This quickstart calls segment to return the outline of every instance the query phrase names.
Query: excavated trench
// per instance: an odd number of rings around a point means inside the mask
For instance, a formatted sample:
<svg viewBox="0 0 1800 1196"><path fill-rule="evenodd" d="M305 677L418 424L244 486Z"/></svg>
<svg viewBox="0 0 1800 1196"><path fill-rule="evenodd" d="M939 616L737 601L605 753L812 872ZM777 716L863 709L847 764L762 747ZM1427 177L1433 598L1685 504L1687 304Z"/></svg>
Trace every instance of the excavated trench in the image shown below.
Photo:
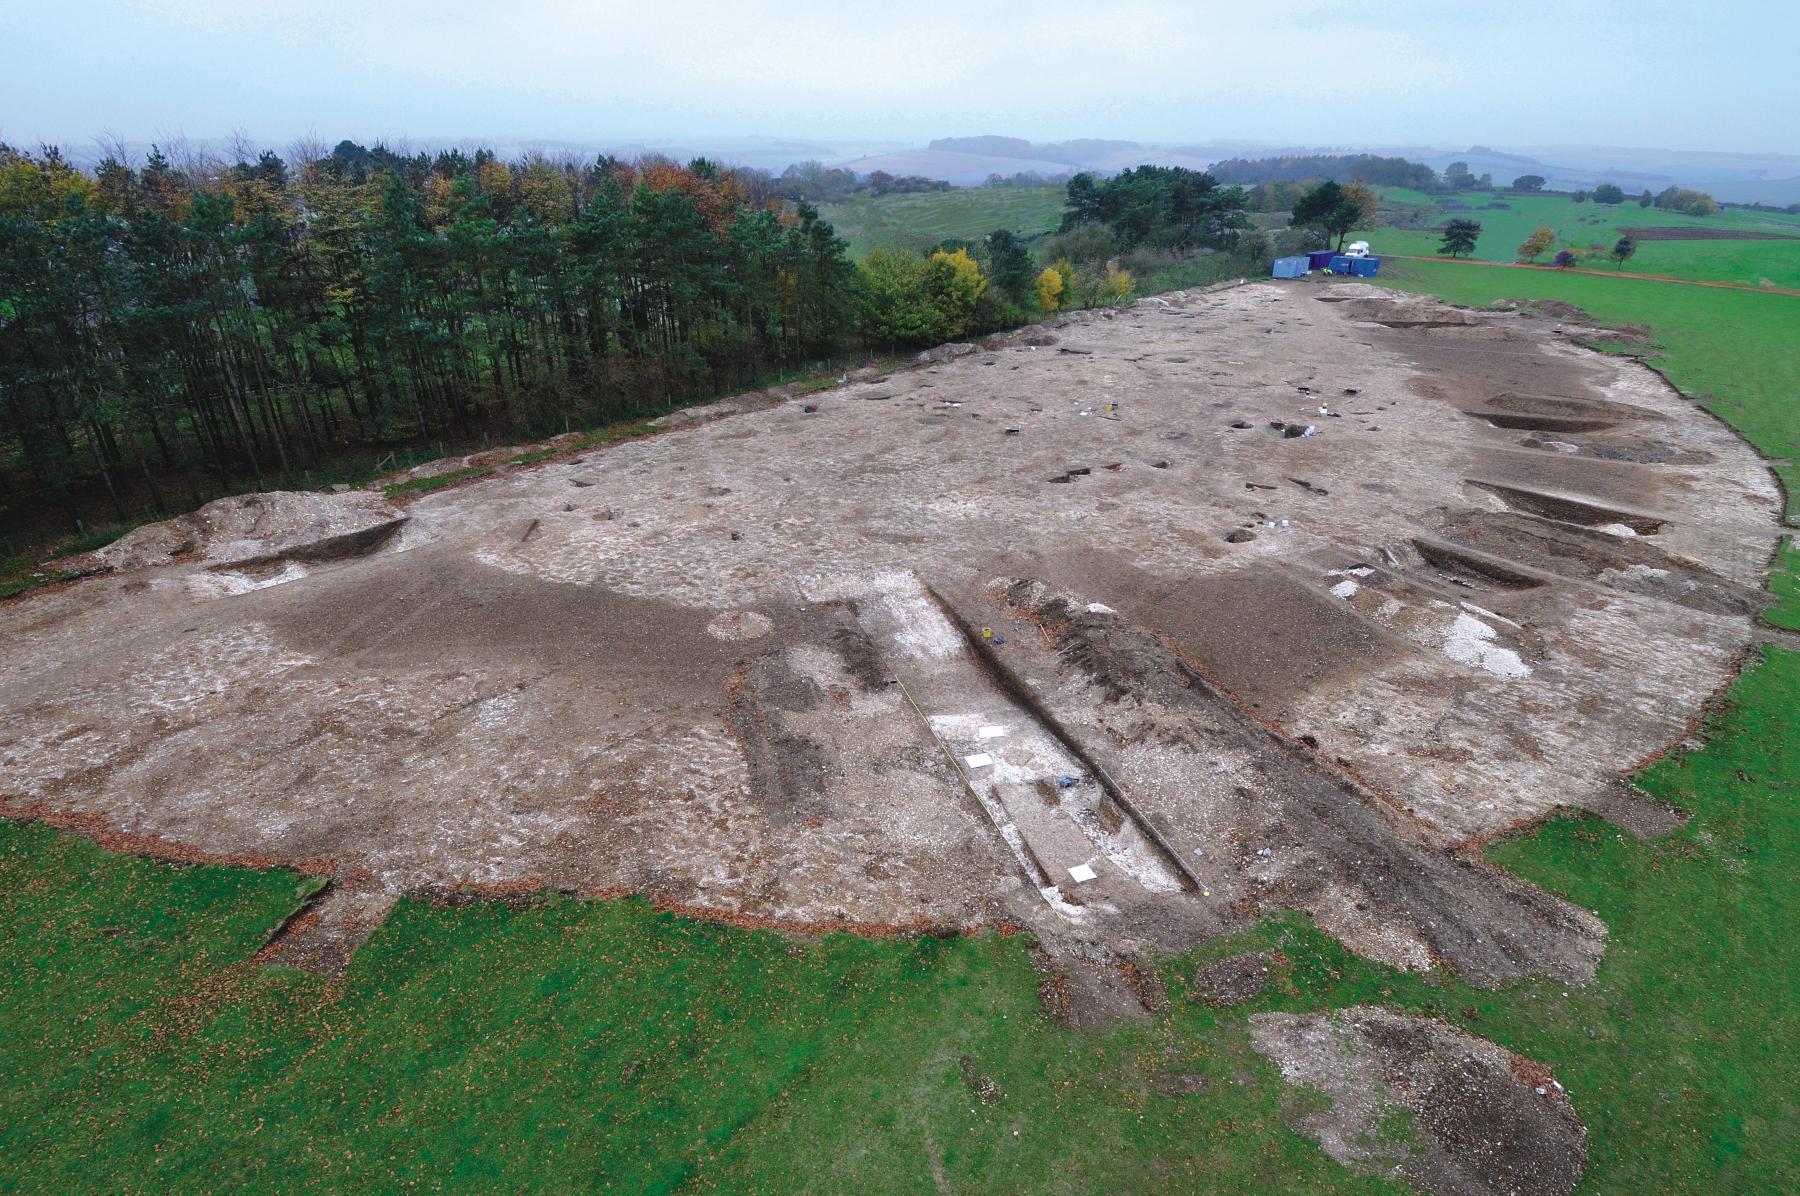
<svg viewBox="0 0 1800 1196"><path fill-rule="evenodd" d="M881 932L1018 923L1029 929L1093 1016L1136 1010L1117 965L1243 926L1265 908L1301 909L1356 950L1405 968L1448 968L1484 985L1539 973L1577 984L1592 974L1605 934L1593 917L1477 861L1479 844L1569 805L1608 808L1632 764L1677 739L1750 641L1779 508L1773 480L1746 447L1639 365L1579 349L1532 316L1467 313L1368 287L1263 284L1085 314L797 399L741 395L638 441L517 467L395 505L372 493L247 496L134 534L96 557L94 580L0 608L0 814L44 818L141 851L293 865L332 881L308 917L285 930L273 955L337 968L398 893L439 891L645 893L666 907L746 924ZM1521 446L1516 432L1565 430L1580 422L1582 445Z"/></svg>
<svg viewBox="0 0 1800 1196"><path fill-rule="evenodd" d="M1524 514L1591 527L1622 525L1638 535L1656 535L1668 520L1656 516L1604 505L1591 499L1530 489L1491 481L1468 479L1466 484L1493 494L1510 509Z"/></svg>
<svg viewBox="0 0 1800 1196"><path fill-rule="evenodd" d="M758 391L664 423L663 434L516 467L396 505L371 492L244 496L132 534L87 562L92 579L0 607L0 816L41 818L116 847L177 859L292 866L330 882L260 958L338 971L400 894L643 893L664 908L749 926L891 935L1021 925L1049 970L1047 1003L1079 1025L1144 1014L1158 998L1144 960L1244 927L1267 910L1298 910L1366 957L1492 986L1531 976L1588 982L1606 947L1599 918L1480 860L1486 842L1574 806L1648 835L1678 822L1623 783L1641 761L1678 742L1754 641L1782 505L1770 472L1735 436L1635 362L1582 349L1533 313L1468 313L1362 284L1293 283L1171 295L925 355L914 367L793 399ZM1346 1082L1405 1107L1472 1059L1512 1158L1553 1160L1504 1172L1528 1191L1566 1191L1581 1167L1572 1111L1531 1112L1505 1075L1549 1073L1474 1041L1361 1013L1343 1027L1272 1023L1257 1044L1287 1069L1332 1063L1332 1033L1356 1031L1381 1050ZM1474 1121L1419 1106L1432 1141L1406 1174L1448 1192L1472 1175L1458 1137ZM1301 1125L1329 1145L1348 1123Z"/></svg>

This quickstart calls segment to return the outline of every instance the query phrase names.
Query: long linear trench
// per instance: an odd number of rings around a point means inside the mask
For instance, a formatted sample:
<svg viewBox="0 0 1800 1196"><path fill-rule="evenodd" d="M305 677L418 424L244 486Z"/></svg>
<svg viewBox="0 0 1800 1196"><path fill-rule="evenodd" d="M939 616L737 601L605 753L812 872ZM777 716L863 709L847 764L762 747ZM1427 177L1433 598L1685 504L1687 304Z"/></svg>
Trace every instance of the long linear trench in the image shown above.
<svg viewBox="0 0 1800 1196"><path fill-rule="evenodd" d="M1099 764L1000 684L982 654L990 650L926 589L910 579L861 614L866 630L885 646L903 696L1014 857L1023 876L1062 921L1089 930L1117 917L1130 918L1183 895L1210 896L1207 880L1135 812ZM935 627L923 649L915 629L923 624Z"/></svg>

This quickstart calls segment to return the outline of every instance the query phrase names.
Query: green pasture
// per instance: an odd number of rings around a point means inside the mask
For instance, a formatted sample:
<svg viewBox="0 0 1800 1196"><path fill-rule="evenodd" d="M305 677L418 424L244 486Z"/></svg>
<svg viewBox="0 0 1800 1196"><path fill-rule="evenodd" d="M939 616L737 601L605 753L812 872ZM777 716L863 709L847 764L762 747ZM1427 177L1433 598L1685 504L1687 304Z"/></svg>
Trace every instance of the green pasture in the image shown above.
<svg viewBox="0 0 1800 1196"><path fill-rule="evenodd" d="M1423 210L1430 204L1434 225L1456 218L1472 219L1483 225L1474 256L1486 261L1513 262L1520 245L1541 225L1554 229L1559 242L1538 260L1548 262L1558 248L1569 248L1583 258L1582 267L1615 269L1607 255L1625 228L1681 228L1759 232L1787 239L1640 240L1636 254L1623 266L1624 272L1667 275L1684 279L1800 289L1800 217L1779 213L1727 209L1710 218L1639 207L1634 198L1621 205L1577 204L1565 196L1514 195L1505 193L1464 193L1455 198L1467 208L1444 209L1424 194L1384 188L1383 201ZM1428 228L1382 228L1357 232L1354 237L1369 240L1376 253L1428 255L1437 253L1442 233ZM1507 204L1507 208L1487 208L1490 203Z"/></svg>
<svg viewBox="0 0 1800 1196"><path fill-rule="evenodd" d="M994 188L984 187L873 197L861 194L842 204L823 205L821 213L849 243L852 255L860 260L876 247L922 249L947 239L979 239L1000 228L1028 237L1058 229L1064 211L1064 189L1060 186Z"/></svg>

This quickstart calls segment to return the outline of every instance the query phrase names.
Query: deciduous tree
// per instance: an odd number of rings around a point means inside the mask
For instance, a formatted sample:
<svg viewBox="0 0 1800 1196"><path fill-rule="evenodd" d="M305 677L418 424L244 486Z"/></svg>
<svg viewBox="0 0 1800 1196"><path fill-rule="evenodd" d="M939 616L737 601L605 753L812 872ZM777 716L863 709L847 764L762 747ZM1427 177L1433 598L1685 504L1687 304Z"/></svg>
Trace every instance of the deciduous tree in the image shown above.
<svg viewBox="0 0 1800 1196"><path fill-rule="evenodd" d="M1540 226L1518 247L1518 259L1523 262L1534 262L1536 258L1548 250L1556 242L1556 232L1548 226Z"/></svg>
<svg viewBox="0 0 1800 1196"><path fill-rule="evenodd" d="M1290 217L1290 225L1315 230L1326 236L1335 237L1335 248L1341 252L1348 233L1359 225L1365 215L1361 201L1346 194L1346 189L1335 182L1326 181L1312 190L1295 206Z"/></svg>

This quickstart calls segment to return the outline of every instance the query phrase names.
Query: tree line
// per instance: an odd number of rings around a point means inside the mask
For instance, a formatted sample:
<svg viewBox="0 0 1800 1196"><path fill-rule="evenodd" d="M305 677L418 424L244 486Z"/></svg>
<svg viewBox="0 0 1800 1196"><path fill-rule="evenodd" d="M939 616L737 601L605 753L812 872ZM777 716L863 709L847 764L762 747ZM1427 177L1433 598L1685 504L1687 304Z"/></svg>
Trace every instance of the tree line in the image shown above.
<svg viewBox="0 0 1800 1196"><path fill-rule="evenodd" d="M384 456L630 420L861 350L906 349L1017 326L1049 312L1122 301L1135 291L1118 246L1156 246L1166 255L1231 244L1245 224L1242 193L1199 173L1148 168L1073 190L1071 224L1087 235L1041 248L1005 230L924 251L880 251L860 266L812 205L787 197L795 181L838 183L803 167L780 179L697 160L504 161L487 151L408 154L347 142L287 161L269 151L227 163L175 162L155 150L135 166L111 156L84 172L50 148L33 154L0 144L0 549L99 524L165 516L243 490L317 485Z"/></svg>
<svg viewBox="0 0 1800 1196"><path fill-rule="evenodd" d="M1086 224L1108 225L1125 251L1149 244L1179 253L1232 247L1249 226L1250 197L1239 187L1222 185L1214 174L1182 168L1147 165L1124 170L1104 180L1084 171L1073 176L1067 186L1067 206L1062 225L1064 233Z"/></svg>
<svg viewBox="0 0 1800 1196"><path fill-rule="evenodd" d="M326 464L352 449L470 439L486 430L627 418L836 351L849 331L858 276L842 241L809 205L788 205L757 193L757 180L704 161L503 162L485 152L402 157L349 144L294 168L272 153L203 171L180 169L154 150L139 168L109 158L87 174L50 149L35 155L0 146L0 495L10 522L48 504L80 528L86 487L121 521L145 503L157 514Z"/></svg>
<svg viewBox="0 0 1800 1196"><path fill-rule="evenodd" d="M1429 165L1412 162L1400 157L1387 157L1365 154L1321 155L1313 154L1250 159L1232 159L1215 163L1209 172L1221 182L1232 184L1312 183L1328 181L1344 184L1359 180L1372 185L1402 187L1428 192L1452 188Z"/></svg>

